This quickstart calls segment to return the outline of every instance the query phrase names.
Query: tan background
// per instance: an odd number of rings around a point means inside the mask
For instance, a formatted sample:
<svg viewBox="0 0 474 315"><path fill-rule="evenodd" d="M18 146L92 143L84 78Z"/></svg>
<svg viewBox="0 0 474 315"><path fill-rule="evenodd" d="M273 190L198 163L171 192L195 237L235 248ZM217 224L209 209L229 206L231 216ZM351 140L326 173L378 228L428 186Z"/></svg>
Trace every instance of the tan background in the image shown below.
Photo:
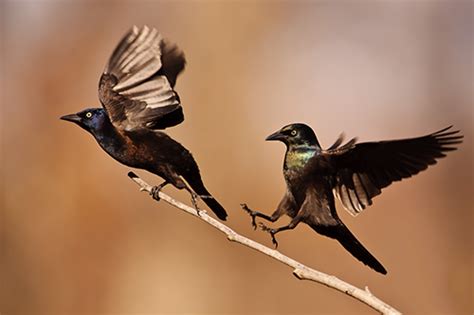
<svg viewBox="0 0 474 315"><path fill-rule="evenodd" d="M453 123L466 137L460 149L425 173L386 189L371 208L355 220L340 208L339 213L358 238L389 270L388 276L381 276L358 262L336 242L320 236L303 226L279 236L281 251L313 267L369 289L407 314L473 314L473 214L473 3L456 1L350 2L252 2L243 1L123 2L2 1L0 6L2 43L1 170L1 314L222 313L247 314L371 313L371 309L326 287L294 279L289 269L260 254L231 243L213 229L167 205L154 203L127 178L128 169L109 158L86 132L57 118L61 115L97 105L97 81L108 56L125 31L134 24L155 26L185 51L189 65L176 86L185 108L186 122L168 132L192 151L200 166L206 185L230 212L229 226L270 246L268 235L251 230L249 218L237 207L243 201L270 214L285 191L281 168L284 146L263 141L264 137L289 122L302 121L312 125L324 146L330 145L341 131L365 141L422 135ZM170 187L165 191L187 202L189 196ZM157 184L162 180L140 172L148 180Z"/></svg>

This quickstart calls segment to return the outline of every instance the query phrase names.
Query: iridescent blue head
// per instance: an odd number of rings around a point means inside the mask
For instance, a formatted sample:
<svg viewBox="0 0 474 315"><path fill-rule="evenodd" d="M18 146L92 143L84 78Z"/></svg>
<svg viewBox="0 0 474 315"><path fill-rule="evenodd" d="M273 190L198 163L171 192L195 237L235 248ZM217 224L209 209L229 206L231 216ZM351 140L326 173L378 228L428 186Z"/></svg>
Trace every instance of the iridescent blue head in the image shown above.
<svg viewBox="0 0 474 315"><path fill-rule="evenodd" d="M314 132L308 125L300 123L293 123L285 126L278 131L272 134L265 139L268 141L280 141L286 144L290 148L301 147L305 147L309 148L313 147L316 149L320 149L320 145Z"/></svg>
<svg viewBox="0 0 474 315"><path fill-rule="evenodd" d="M110 124L110 121L104 109L102 108L89 108L74 114L67 115L60 117L60 119L72 122L80 126L80 127L93 134L95 134L105 126Z"/></svg>

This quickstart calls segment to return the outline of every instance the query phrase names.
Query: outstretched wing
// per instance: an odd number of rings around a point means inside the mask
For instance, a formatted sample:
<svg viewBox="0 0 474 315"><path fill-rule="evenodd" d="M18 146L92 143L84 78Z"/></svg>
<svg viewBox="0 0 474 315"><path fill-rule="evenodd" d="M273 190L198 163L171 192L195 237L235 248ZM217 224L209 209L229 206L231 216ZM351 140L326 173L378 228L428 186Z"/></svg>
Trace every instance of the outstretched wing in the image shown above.
<svg viewBox="0 0 474 315"><path fill-rule="evenodd" d="M449 131L451 126L434 133L420 137L408 139L355 144L354 142L335 149L326 151L336 167L336 174L333 191L350 213L355 216L373 203L371 199L381 193L381 189L396 181L410 177L436 163L438 159L445 156L445 152L455 150L455 145L461 143L463 137L458 131Z"/></svg>
<svg viewBox="0 0 474 315"><path fill-rule="evenodd" d="M123 38L113 52L106 66L99 83L99 98L114 125L118 128L129 130L144 128L161 129L179 124L184 119L178 95L173 89L178 75L185 67L185 60L183 52L175 45L163 39L156 29L145 26L138 28L134 26Z"/></svg>

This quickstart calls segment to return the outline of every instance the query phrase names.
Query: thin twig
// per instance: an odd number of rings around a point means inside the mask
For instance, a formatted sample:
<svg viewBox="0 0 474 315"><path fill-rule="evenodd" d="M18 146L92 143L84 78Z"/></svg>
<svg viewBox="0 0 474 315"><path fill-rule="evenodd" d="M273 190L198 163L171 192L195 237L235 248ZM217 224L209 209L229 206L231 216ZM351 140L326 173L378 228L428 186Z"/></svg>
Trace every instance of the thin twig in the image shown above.
<svg viewBox="0 0 474 315"><path fill-rule="evenodd" d="M358 288L335 277L310 268L295 260L277 251L241 235L219 221L211 217L204 211L200 210L199 215L195 209L184 204L174 199L160 191L158 195L160 199L206 222L226 235L228 240L239 243L273 258L278 261L289 266L294 269L293 273L299 280L310 280L322 284L346 294L364 303L382 314L400 314L402 313L379 299L369 291L367 286L364 290ZM141 187L140 190L150 193L153 187L132 172L129 172L128 176Z"/></svg>

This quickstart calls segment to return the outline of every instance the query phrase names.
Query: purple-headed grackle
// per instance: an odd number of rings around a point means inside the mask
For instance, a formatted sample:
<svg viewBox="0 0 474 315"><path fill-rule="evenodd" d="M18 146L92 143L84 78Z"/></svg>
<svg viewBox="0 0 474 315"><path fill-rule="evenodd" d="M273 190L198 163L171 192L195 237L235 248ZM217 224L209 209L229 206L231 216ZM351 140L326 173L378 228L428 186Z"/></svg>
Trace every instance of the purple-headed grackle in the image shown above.
<svg viewBox="0 0 474 315"><path fill-rule="evenodd" d="M449 131L451 127L417 138L356 144L356 138L341 146L343 140L342 136L327 150L322 149L313 130L305 124L289 124L265 139L282 141L287 147L283 168L283 172L287 187L286 193L275 212L271 216L249 209L244 203L242 208L251 215L254 228L256 228L255 218L259 217L274 222L284 214L289 215L292 219L288 225L273 229L260 224L261 228L271 234L273 243L277 246L275 236L278 232L294 228L303 221L318 233L337 240L356 258L376 271L386 275L386 270L376 258L369 253L342 222L336 212L334 196L340 199L344 207L354 216L372 204L372 198L380 194L381 189L396 181L413 176L436 162L436 160L445 156L444 152L455 150L455 145L461 143L463 136L456 131Z"/></svg>
<svg viewBox="0 0 474 315"><path fill-rule="evenodd" d="M183 112L178 95L173 89L178 75L185 67L184 53L175 45L163 39L156 29L151 29L146 26L139 28L134 26L122 39L111 56L100 79L99 86L99 98L103 108L93 108L61 117L61 119L73 122L92 134L102 148L117 161L128 166L143 169L162 177L165 181L153 190L154 197L158 199L158 192L169 183L180 189L185 189L189 191L196 207L196 197L200 196L203 200L221 220L226 220L227 212L209 193L202 182L199 169L191 153L179 143L160 130L177 125L184 120Z"/></svg>

